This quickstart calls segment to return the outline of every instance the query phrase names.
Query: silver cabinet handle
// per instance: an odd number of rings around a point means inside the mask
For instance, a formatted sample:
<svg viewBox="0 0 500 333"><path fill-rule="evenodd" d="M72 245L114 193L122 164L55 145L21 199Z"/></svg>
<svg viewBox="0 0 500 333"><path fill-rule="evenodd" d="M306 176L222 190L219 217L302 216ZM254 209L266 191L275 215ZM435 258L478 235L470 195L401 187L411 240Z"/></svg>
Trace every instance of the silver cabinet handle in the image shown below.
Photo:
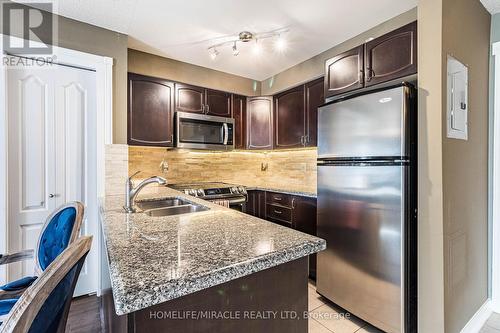
<svg viewBox="0 0 500 333"><path fill-rule="evenodd" d="M205 113L205 106L203 103L201 106L202 113Z"/></svg>
<svg viewBox="0 0 500 333"><path fill-rule="evenodd" d="M274 197L274 200L280 201L283 199L280 197Z"/></svg>
<svg viewBox="0 0 500 333"><path fill-rule="evenodd" d="M210 111L209 105L207 103L206 108L206 113L209 113Z"/></svg>
<svg viewBox="0 0 500 333"><path fill-rule="evenodd" d="M278 214L282 214L282 212L277 210L274 210L274 213Z"/></svg>
<svg viewBox="0 0 500 333"><path fill-rule="evenodd" d="M53 198L57 195L54 194L49 194L49 198Z"/></svg>

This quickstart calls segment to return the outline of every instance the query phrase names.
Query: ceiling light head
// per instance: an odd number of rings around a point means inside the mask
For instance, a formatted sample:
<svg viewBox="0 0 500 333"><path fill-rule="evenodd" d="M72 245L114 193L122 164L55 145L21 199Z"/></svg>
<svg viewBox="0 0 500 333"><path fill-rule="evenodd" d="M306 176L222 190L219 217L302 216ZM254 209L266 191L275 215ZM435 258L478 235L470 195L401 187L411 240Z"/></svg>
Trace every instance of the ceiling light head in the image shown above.
<svg viewBox="0 0 500 333"><path fill-rule="evenodd" d="M236 41L235 41L232 48L233 56L238 56L239 54L239 49L238 51L237 46Z"/></svg>
<svg viewBox="0 0 500 333"><path fill-rule="evenodd" d="M275 42L275 49L279 52L283 52L286 50L287 46L287 42L283 36L279 35L276 41Z"/></svg>
<svg viewBox="0 0 500 333"><path fill-rule="evenodd" d="M262 50L260 43L258 43L258 39L255 40L255 46L254 44L253 51L254 55L261 55L259 54L263 51Z"/></svg>
<svg viewBox="0 0 500 333"><path fill-rule="evenodd" d="M243 42L248 42L254 39L254 37L253 33L246 31L241 31L238 36L240 41Z"/></svg>
<svg viewBox="0 0 500 333"><path fill-rule="evenodd" d="M209 54L211 59L214 60L216 59L219 54L219 52L216 48L212 48L210 49L209 50Z"/></svg>

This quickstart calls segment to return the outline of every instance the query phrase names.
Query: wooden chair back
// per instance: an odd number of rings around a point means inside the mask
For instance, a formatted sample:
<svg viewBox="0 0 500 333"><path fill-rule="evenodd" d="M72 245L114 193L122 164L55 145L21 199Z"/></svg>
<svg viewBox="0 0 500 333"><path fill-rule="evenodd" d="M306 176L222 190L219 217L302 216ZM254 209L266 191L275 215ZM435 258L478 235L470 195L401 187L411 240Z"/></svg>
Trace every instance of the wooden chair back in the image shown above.
<svg viewBox="0 0 500 333"><path fill-rule="evenodd" d="M25 333L29 331L32 326L37 327L45 327L45 329L37 329L36 332L64 332L70 305L75 286L86 256L90 250L92 242L92 235L80 238L66 248L47 268L40 276L23 294L9 313L8 316L0 328L0 333ZM59 303L58 308L61 309L58 313L52 313L48 307L57 300L61 300L64 304ZM64 288L65 295L57 294L62 283L69 284L69 288ZM52 322L51 326L47 328L48 323ZM58 315L58 318L49 317ZM41 317L37 317L40 313Z"/></svg>

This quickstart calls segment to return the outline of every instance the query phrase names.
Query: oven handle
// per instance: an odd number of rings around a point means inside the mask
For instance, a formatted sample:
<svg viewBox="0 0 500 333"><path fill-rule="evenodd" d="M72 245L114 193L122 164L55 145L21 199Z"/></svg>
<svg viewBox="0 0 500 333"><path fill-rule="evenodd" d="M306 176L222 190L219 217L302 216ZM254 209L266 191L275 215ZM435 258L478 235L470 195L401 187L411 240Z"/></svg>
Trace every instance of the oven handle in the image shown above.
<svg viewBox="0 0 500 333"><path fill-rule="evenodd" d="M227 199L223 198L217 199L212 199L208 201L225 200L226 200L230 203L228 204L233 204L246 203L246 198L244 197L240 197L242 198Z"/></svg>
<svg viewBox="0 0 500 333"><path fill-rule="evenodd" d="M228 125L227 123L223 123L223 127L224 139L223 144L226 145L227 145L229 137L229 132Z"/></svg>

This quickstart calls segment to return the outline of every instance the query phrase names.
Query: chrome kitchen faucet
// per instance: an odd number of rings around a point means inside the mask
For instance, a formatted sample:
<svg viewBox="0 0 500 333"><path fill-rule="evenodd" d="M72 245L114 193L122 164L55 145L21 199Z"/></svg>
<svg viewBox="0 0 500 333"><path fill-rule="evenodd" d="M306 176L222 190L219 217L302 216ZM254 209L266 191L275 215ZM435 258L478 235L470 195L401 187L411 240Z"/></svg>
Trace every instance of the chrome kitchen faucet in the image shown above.
<svg viewBox="0 0 500 333"><path fill-rule="evenodd" d="M159 176L154 176L146 179L141 182L134 188L133 185L132 178L142 171L138 171L128 178L126 182L126 202L124 208L127 213L132 213L136 210L133 208L134 200L137 195L142 189L149 184L156 183L160 185L166 185L168 181L164 178Z"/></svg>

